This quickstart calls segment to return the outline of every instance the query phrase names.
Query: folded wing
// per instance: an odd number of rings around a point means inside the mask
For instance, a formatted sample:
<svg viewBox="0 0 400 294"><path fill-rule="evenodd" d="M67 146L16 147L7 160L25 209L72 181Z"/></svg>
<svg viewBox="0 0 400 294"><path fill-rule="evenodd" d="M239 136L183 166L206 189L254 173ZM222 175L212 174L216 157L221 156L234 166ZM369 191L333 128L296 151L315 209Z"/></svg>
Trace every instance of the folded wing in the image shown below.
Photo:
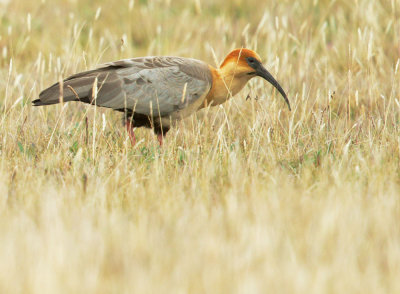
<svg viewBox="0 0 400 294"><path fill-rule="evenodd" d="M128 59L106 64L97 69L76 74L64 80L62 87L59 82L41 92L38 99L33 101L34 105L47 105L59 103L61 96L64 102L73 101L80 101L114 109L122 111L128 111L158 117L168 116L175 112L187 107L199 99L203 99L210 89L212 84L212 76L207 64L194 59L175 57L148 57ZM97 79L97 87L93 87ZM97 93L92 91L97 88Z"/></svg>

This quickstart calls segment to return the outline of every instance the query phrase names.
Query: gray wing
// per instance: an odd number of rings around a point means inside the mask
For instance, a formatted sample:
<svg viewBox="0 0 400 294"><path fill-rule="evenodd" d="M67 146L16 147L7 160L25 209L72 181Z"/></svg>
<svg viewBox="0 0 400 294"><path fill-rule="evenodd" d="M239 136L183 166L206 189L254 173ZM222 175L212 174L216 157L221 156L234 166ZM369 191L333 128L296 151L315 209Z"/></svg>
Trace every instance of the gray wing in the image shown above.
<svg viewBox="0 0 400 294"><path fill-rule="evenodd" d="M128 109L141 114L156 116L167 116L174 112L185 108L208 93L212 84L212 76L207 64L194 59L175 57L146 57L129 59L106 64L97 69L77 74L64 80L62 95L64 101L80 101L120 110ZM33 101L35 105L45 105L58 103L60 99L60 85L57 83L40 93L38 100ZM97 97L93 93L93 85L97 77Z"/></svg>

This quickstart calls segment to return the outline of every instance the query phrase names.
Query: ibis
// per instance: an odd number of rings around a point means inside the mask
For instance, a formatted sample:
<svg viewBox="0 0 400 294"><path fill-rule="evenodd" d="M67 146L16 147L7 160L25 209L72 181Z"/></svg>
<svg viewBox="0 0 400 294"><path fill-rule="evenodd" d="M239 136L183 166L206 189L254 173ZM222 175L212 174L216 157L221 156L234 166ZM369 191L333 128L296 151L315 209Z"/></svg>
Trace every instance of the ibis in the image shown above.
<svg viewBox="0 0 400 294"><path fill-rule="evenodd" d="M261 77L273 85L281 93L290 111L290 104L285 92L277 81L262 64L260 56L252 50L241 48L228 53L218 69L202 61L190 58L163 56L140 57L112 62L101 65L95 69L74 74L61 82L56 83L39 94L39 98L33 101L34 106L50 105L62 102L78 101L102 107L110 108L124 113L124 121L132 146L136 142L134 129L140 127L152 128L157 136L158 140L161 146L165 136L174 122L184 118L205 107L219 105L237 94L252 77Z"/></svg>

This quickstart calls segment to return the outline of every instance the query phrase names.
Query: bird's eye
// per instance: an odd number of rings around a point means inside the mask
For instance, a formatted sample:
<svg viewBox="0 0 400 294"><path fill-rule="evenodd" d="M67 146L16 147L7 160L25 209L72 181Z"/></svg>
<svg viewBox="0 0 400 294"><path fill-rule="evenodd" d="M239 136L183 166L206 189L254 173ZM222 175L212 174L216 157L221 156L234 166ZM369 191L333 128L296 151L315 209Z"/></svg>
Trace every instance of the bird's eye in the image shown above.
<svg viewBox="0 0 400 294"><path fill-rule="evenodd" d="M255 61L256 60L252 57L248 58L248 60L250 63L254 63Z"/></svg>

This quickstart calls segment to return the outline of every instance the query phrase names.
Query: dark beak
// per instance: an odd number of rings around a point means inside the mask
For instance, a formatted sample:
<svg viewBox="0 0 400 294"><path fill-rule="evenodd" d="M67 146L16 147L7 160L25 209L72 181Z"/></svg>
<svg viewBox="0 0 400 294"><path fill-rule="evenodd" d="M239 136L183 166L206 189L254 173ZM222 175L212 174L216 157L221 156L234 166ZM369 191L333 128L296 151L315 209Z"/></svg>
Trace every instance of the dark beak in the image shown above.
<svg viewBox="0 0 400 294"><path fill-rule="evenodd" d="M256 73L256 75L261 77L268 81L270 83L280 92L284 99L287 105L288 105L289 111L291 111L291 109L289 101L286 94L280 85L270 73L266 70L264 66L260 63L259 65L255 67Z"/></svg>

